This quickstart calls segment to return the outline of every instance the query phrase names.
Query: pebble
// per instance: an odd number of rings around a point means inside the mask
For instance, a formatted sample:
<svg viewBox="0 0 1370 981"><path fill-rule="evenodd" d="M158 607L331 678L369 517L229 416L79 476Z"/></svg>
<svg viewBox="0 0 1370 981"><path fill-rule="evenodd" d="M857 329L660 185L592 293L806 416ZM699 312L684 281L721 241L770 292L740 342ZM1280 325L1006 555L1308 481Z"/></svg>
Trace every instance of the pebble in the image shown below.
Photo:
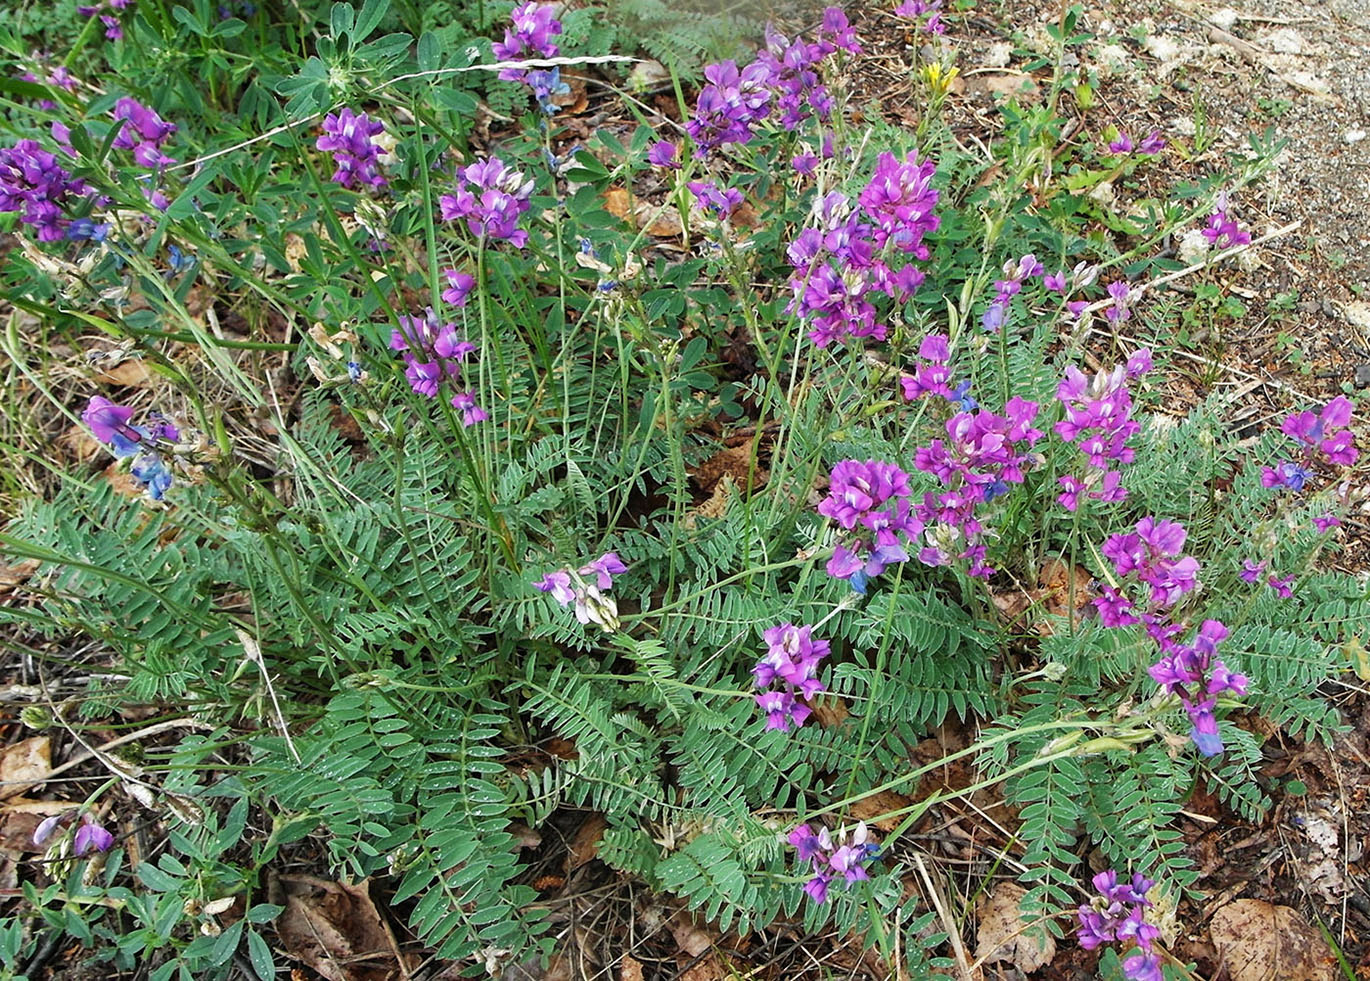
<svg viewBox="0 0 1370 981"><path fill-rule="evenodd" d="M1235 25L1240 16L1237 11L1229 7L1224 7L1210 14L1208 20L1215 26L1224 31L1230 31Z"/></svg>
<svg viewBox="0 0 1370 981"><path fill-rule="evenodd" d="M1265 44L1275 53L1297 55L1304 52L1304 42L1302 37L1298 32L1288 28L1281 28L1267 34L1263 39Z"/></svg>
<svg viewBox="0 0 1370 981"><path fill-rule="evenodd" d="M1354 374L1354 382L1355 386L1361 388L1370 387L1370 364L1364 364L1356 367Z"/></svg>
<svg viewBox="0 0 1370 981"><path fill-rule="evenodd" d="M1173 39L1164 35L1155 35L1147 38L1144 44L1144 50L1163 63L1171 62L1177 58L1181 50L1180 45Z"/></svg>
<svg viewBox="0 0 1370 981"><path fill-rule="evenodd" d="M1108 44L1099 48L1096 53L1096 57L1101 66L1111 70L1115 70L1129 63L1132 57L1128 49L1116 44Z"/></svg>
<svg viewBox="0 0 1370 981"><path fill-rule="evenodd" d="M1007 67L1011 62L1012 46L1007 42L996 42L988 47L984 56L985 66L998 68Z"/></svg>
<svg viewBox="0 0 1370 981"><path fill-rule="evenodd" d="M1357 127L1353 127L1344 132L1342 138L1344 143L1349 144L1353 144L1361 141L1365 139L1367 135L1367 131Z"/></svg>

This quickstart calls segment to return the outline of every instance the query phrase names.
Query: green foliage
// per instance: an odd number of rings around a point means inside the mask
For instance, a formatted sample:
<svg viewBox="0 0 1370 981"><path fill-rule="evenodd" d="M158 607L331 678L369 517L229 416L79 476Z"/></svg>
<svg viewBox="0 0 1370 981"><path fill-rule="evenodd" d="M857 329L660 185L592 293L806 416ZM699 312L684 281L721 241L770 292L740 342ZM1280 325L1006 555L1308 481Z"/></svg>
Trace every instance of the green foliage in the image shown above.
<svg viewBox="0 0 1370 981"><path fill-rule="evenodd" d="M155 446L175 476L164 502L124 496L95 468L59 473L0 532L6 558L38 564L0 615L50 679L86 674L83 697L28 717L82 736L124 717L160 719L96 760L111 776L78 810L142 808L165 830L166 846L127 869L120 849L100 868L71 861L66 827L48 880L24 882L30 925L68 933L114 969L142 966L152 978L225 978L243 962L271 977L269 871L280 862L321 862L332 876L370 880L429 950L475 976L552 952L558 931L533 874L558 845L530 841L574 811L604 816L598 858L729 931L757 931L780 919L855 936L924 975L940 964L942 920L912 896L942 874L902 834L939 802L991 790L1018 813L1009 848L1035 913L1072 909L1090 850L1181 897L1198 881L1177 818L1198 787L1250 822L1271 806L1253 712L1294 738L1330 742L1342 724L1318 688L1345 665L1342 647L1370 612L1370 586L1322 569L1330 540L1312 522L1340 506L1325 468L1300 499L1260 488L1259 466L1289 451L1282 435L1238 438L1221 394L1178 409L1164 382L1169 349L1157 343L1158 371L1130 384L1141 422L1123 500L1058 507L1059 477L1085 470L1078 447L1056 437L1058 379L1071 364L1125 362L1132 342L1092 337L1038 281L1009 298L1002 332L979 330L1003 263L1034 252L1052 271L1097 261L1106 281L1163 274L1151 243L1208 210L1216 176L1121 217L1089 201L1086 189L1143 163L1105 162L1061 141L1064 120L1044 107L1003 106L1004 131L986 159L964 152L936 112L947 75L923 72L930 111L916 131L834 124L843 147L815 184L787 164L820 130L770 128L711 175L746 192L756 219L721 225L690 211L683 179L645 170L645 149L667 133L603 126L577 151L556 117L500 134L498 151L533 187L523 248L440 217L454 157L489 139L474 120L525 115L528 89L484 70L511 4L311 3L300 17L222 18L205 3L146 3L128 18L129 44L108 51L109 83L52 111L72 122L73 167L105 201L81 203L111 223L106 242L27 243L4 272L5 297L41 327L2 338L19 391L76 415L95 390L174 414L181 434ZM962 440L951 399L901 400L898 383L931 333L948 335L955 376L987 412L1030 399L1041 435L1017 476L979 495L989 577L974 574L964 539L948 546L937 521L897 539L909 557L867 580L829 577L826 562L851 536L814 512L839 461L883 460L907 469L915 508L947 490L922 450ZM857 199L883 151L908 151L937 153L938 220L918 292L902 303L872 291L886 340L816 347L791 311L789 244L813 221L820 188ZM1146 673L1158 650L1144 629L1103 626L1088 601L1119 578L1104 544L1148 515L1182 521L1201 584L1151 611L1187 640L1206 618L1231 628L1220 656L1249 679L1249 694L1217 704L1224 752L1204 759L1191 746L1189 714ZM749 26L732 15L626 0L610 10L566 9L562 42L570 58L644 51L684 78ZM791 732L767 728L753 676L768 627L790 622L831 644L813 717ZM367 108L397 141L382 194L332 185L314 122L344 104ZM787 835L800 823L849 834L859 814L879 830L869 880L833 883L827 905L809 902ZM148 178L115 143L107 109L127 90L179 121L185 167L157 174L170 199L164 212L145 202ZM416 392L391 339L428 305L477 349L458 366L437 355L440 398ZM58 351L91 351L96 330L149 371L149 383L128 393ZM681 245L653 246L610 205L612 189L687 222ZM1253 556L1300 578L1292 599L1238 577ZM1244 312L1206 283L1190 318L1209 329ZM16 961L36 946L19 921L0 923L0 952ZM471 276L477 287L455 307L442 298L448 268ZM606 588L586 563L612 551L629 567ZM489 417L465 426L450 396L469 391ZM227 899L244 915L220 922L205 910ZM1052 595L1050 568L1070 570L1067 596ZM925 760L932 734L961 746ZM17 432L48 432L48 407ZM72 65L106 64L78 43ZM824 76L843 107L843 78Z"/></svg>

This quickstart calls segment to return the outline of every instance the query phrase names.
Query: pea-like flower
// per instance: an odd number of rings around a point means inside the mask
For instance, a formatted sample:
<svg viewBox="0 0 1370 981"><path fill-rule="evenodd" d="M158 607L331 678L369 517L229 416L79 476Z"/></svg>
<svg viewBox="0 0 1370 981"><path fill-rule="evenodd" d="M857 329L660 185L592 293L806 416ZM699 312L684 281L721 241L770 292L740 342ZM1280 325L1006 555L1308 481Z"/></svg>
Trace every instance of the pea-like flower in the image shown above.
<svg viewBox="0 0 1370 981"><path fill-rule="evenodd" d="M564 568L549 573L533 584L537 590L550 594L563 607L573 604L577 620L582 624L595 623L608 633L619 628L617 605L606 593L612 587L612 577L627 572L627 567L614 552L609 552L574 571ZM586 576L594 576L594 582L586 582Z"/></svg>
<svg viewBox="0 0 1370 981"><path fill-rule="evenodd" d="M336 169L331 177L332 181L347 189L360 184L376 188L387 185L387 180L378 171L379 159L384 149L376 139L386 132L383 122L348 108L344 108L335 114L329 113L322 124L323 134L317 138L316 149L332 153Z"/></svg>
<svg viewBox="0 0 1370 981"><path fill-rule="evenodd" d="M811 713L808 702L825 687L817 677L818 663L830 653L829 642L812 637L812 626L797 627L788 622L765 629L763 636L768 646L767 651L753 669L756 687L766 690L754 697L758 705L767 716L766 728L788 731L791 726L801 726Z"/></svg>

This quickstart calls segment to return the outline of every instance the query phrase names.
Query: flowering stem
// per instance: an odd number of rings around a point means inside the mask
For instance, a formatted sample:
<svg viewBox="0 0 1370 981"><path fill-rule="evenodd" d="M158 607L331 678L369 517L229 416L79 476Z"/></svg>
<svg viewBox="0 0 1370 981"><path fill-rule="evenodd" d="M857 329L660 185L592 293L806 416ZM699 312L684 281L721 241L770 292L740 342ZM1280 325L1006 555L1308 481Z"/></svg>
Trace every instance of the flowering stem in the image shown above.
<svg viewBox="0 0 1370 981"><path fill-rule="evenodd" d="M680 597L655 609L621 616L620 621L625 624L642 620L663 614L687 605L705 595L717 591L723 587L757 574L812 564L815 560L817 554L807 554L793 558L743 570L712 585Z"/></svg>

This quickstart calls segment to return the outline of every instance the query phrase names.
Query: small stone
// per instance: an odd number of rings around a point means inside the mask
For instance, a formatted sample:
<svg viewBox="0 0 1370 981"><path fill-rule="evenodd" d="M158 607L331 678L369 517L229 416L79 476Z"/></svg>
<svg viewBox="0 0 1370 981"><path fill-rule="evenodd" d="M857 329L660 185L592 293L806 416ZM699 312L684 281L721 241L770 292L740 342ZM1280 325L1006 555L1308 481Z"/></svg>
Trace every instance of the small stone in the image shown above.
<svg viewBox="0 0 1370 981"><path fill-rule="evenodd" d="M1181 262L1190 265L1202 261L1209 253L1210 245L1202 230L1197 228L1184 232L1178 247L1178 256Z"/></svg>
<svg viewBox="0 0 1370 981"><path fill-rule="evenodd" d="M1189 116L1178 116L1169 121L1167 125L1171 131L1180 136L1185 137L1193 137L1197 131L1197 127L1193 118Z"/></svg>
<svg viewBox="0 0 1370 981"><path fill-rule="evenodd" d="M1370 330L1370 306L1363 302L1351 302L1343 305L1341 309L1341 313L1346 322L1352 326L1362 331Z"/></svg>
<svg viewBox="0 0 1370 981"><path fill-rule="evenodd" d="M1361 388L1370 386L1370 364L1364 364L1356 367L1354 374L1354 383L1356 387Z"/></svg>
<svg viewBox="0 0 1370 981"><path fill-rule="evenodd" d="M1012 51L1012 46L1007 42L997 42L990 45L984 54L984 62L987 67L1003 68L1010 64Z"/></svg>
<svg viewBox="0 0 1370 981"><path fill-rule="evenodd" d="M1096 53L1096 57L1101 67L1105 68L1111 71L1116 70L1128 64L1131 59L1131 53L1126 48L1116 44L1110 44L1100 47Z"/></svg>
<svg viewBox="0 0 1370 981"><path fill-rule="evenodd" d="M1289 28L1280 28L1264 36L1263 41L1274 53L1296 55L1303 53L1304 49L1304 41L1299 33Z"/></svg>
<svg viewBox="0 0 1370 981"><path fill-rule="evenodd" d="M1176 60L1181 50L1180 45L1173 39L1164 35L1155 35L1147 38L1143 46L1145 51L1162 63L1166 63Z"/></svg>
<svg viewBox="0 0 1370 981"><path fill-rule="evenodd" d="M1357 127L1353 127L1344 132L1342 138L1344 143L1349 144L1353 144L1361 141L1365 139L1367 135L1367 131Z"/></svg>
<svg viewBox="0 0 1370 981"><path fill-rule="evenodd" d="M1225 7L1211 13L1208 21L1221 30L1226 31L1230 31L1235 25L1239 18L1239 13L1235 10L1229 7Z"/></svg>

